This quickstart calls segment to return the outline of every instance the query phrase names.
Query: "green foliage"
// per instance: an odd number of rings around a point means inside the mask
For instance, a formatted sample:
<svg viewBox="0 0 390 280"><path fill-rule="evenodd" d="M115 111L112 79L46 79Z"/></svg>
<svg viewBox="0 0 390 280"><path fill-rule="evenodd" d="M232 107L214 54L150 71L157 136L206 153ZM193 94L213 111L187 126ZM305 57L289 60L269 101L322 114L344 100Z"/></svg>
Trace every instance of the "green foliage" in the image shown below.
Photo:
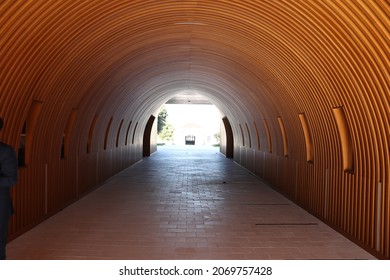
<svg viewBox="0 0 390 280"><path fill-rule="evenodd" d="M167 123L166 119L167 119L168 114L166 108L164 107L162 107L158 115L157 126L157 132L159 135L162 131L164 127Z"/></svg>
<svg viewBox="0 0 390 280"><path fill-rule="evenodd" d="M162 107L158 115L157 126L157 131L160 139L167 141L169 141L173 140L174 128L172 125L167 122L168 113L166 108L164 107Z"/></svg>
<svg viewBox="0 0 390 280"><path fill-rule="evenodd" d="M167 123L163 128L160 134L159 135L162 140L170 141L173 140L174 128L171 124Z"/></svg>
<svg viewBox="0 0 390 280"><path fill-rule="evenodd" d="M220 143L220 132L216 133L215 132L214 136L218 144Z"/></svg>

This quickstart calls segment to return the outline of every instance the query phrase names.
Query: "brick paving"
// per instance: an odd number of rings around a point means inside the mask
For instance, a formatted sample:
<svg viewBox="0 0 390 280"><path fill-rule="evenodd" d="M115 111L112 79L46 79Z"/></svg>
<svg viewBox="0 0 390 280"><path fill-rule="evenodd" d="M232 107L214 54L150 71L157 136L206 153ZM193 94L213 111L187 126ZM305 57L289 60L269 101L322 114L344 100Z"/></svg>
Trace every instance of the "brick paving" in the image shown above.
<svg viewBox="0 0 390 280"><path fill-rule="evenodd" d="M70 259L74 260L123 259L152 260L195 259L199 260L212 259L220 260L235 259L239 260L254 259L375 259L371 255L275 191L255 176L218 152L218 149L192 146L173 147L159 147L157 153L139 162L113 177L96 190L8 244L8 259Z"/></svg>

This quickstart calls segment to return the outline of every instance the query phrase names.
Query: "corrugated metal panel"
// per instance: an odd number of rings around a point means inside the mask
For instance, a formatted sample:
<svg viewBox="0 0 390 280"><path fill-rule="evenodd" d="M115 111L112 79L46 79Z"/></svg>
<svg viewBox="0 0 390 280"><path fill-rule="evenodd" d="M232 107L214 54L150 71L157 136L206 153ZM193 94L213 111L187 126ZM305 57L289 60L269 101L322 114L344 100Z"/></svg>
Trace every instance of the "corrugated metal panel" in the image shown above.
<svg viewBox="0 0 390 280"><path fill-rule="evenodd" d="M42 101L29 151L29 166L20 169L20 179L13 193L18 213L11 221L11 238L45 218L46 214L61 208L68 202L87 192L117 171L142 158L142 136L148 117L179 90L188 88L200 91L218 106L231 123L235 142L234 158L332 225L385 257L390 259L390 184L389 87L389 7L386 1L369 0L355 1L207 1L148 1L102 0L97 6L95 1L21 1L5 0L0 7L0 114L8 124L2 133L2 140L18 148L22 128L34 100ZM342 164L342 151L332 108L343 106L350 131L354 160L354 173L345 173ZM304 136L298 113L304 113L310 125L315 159L314 164L307 164ZM78 109L69 143L69 157L61 162L61 143L73 107ZM248 142L256 143L252 126L240 133L240 124L259 123L260 151ZM121 119L128 129L127 138L114 145ZM107 151L103 149L107 124L112 116L113 129L107 132ZM285 153L282 142L288 139L288 158L280 157ZM285 139L277 122L278 116L283 120Z"/></svg>

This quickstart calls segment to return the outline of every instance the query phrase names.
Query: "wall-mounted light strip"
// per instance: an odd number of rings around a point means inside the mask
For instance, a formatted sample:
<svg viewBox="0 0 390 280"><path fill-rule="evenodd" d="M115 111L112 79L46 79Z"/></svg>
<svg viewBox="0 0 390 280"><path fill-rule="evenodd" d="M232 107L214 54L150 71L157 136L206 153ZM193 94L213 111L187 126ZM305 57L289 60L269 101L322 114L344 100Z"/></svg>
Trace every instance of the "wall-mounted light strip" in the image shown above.
<svg viewBox="0 0 390 280"><path fill-rule="evenodd" d="M306 154L307 162L312 163L313 163L314 159L313 145L311 132L308 124L307 119L304 113L300 113L299 115L299 119L300 119L304 134L305 141L306 147Z"/></svg>
<svg viewBox="0 0 390 280"><path fill-rule="evenodd" d="M137 127L138 125L138 121L135 125L132 138L132 144L134 144L135 140L135 136Z"/></svg>
<svg viewBox="0 0 390 280"><path fill-rule="evenodd" d="M249 127L247 123L245 123L248 134L249 144L249 148L253 147L252 146L251 140L251 136Z"/></svg>
<svg viewBox="0 0 390 280"><path fill-rule="evenodd" d="M349 127L345 113L343 107L337 107L333 108L333 112L336 122L339 134L339 137L341 145L342 152L343 166L343 170L347 172L353 172L354 168L353 151L352 139Z"/></svg>
<svg viewBox="0 0 390 280"><path fill-rule="evenodd" d="M283 140L283 154L286 158L288 155L288 145L286 133L285 128L283 121L281 117L278 117L278 121L282 136Z"/></svg>
<svg viewBox="0 0 390 280"><path fill-rule="evenodd" d="M110 131L111 125L112 125L113 117L111 117L107 126L105 135L104 144L104 150L106 150L107 149L108 139Z"/></svg>
<svg viewBox="0 0 390 280"><path fill-rule="evenodd" d="M120 124L118 128L116 140L116 147L120 146L119 145L120 135L121 131L124 121L124 119L122 119Z"/></svg>
<svg viewBox="0 0 390 280"><path fill-rule="evenodd" d="M92 141L93 135L97 120L98 116L96 114L91 124L88 135L87 146L87 153L90 153L92 149Z"/></svg>
<svg viewBox="0 0 390 280"><path fill-rule="evenodd" d="M272 144L270 132L268 124L266 120L267 119L263 119L264 126L266 131L268 146L268 152L271 153L272 153Z"/></svg>
<svg viewBox="0 0 390 280"><path fill-rule="evenodd" d="M259 132L255 121L254 124L254 125L256 133L257 146L257 150L260 150L260 139Z"/></svg>
<svg viewBox="0 0 390 280"><path fill-rule="evenodd" d="M42 108L43 103L39 101L33 100L30 107L21 135L20 144L18 154L19 166L27 166L30 164L32 156L31 153L33 142L33 138L36 127L38 123L38 118Z"/></svg>
<svg viewBox="0 0 390 280"><path fill-rule="evenodd" d="M77 115L77 109L72 109L67 122L65 128L63 135L61 150L61 158L64 159L68 157L69 153L70 137L71 139L72 132Z"/></svg>
<svg viewBox="0 0 390 280"><path fill-rule="evenodd" d="M239 124L240 132L241 130L242 142L242 146L245 146L245 139L243 130L241 124Z"/></svg>
<svg viewBox="0 0 390 280"><path fill-rule="evenodd" d="M130 122L127 129L126 134L125 143L126 147L129 143L128 139L129 141L129 137L130 129L132 122L131 120Z"/></svg>

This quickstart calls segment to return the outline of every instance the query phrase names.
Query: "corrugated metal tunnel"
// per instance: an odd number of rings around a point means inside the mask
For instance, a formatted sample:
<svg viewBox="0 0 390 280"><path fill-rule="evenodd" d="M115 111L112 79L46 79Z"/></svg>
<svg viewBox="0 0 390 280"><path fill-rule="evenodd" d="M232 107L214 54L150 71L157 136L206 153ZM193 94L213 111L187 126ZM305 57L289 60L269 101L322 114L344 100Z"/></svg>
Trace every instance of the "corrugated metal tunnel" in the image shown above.
<svg viewBox="0 0 390 280"><path fill-rule="evenodd" d="M231 152L224 141L221 151L274 186L279 191L362 246L385 258L390 258L389 97L389 3L385 0L333 1L280 0L183 1L85 0L40 1L4 0L0 4L0 114L6 122L0 138L19 151L19 183L12 191L17 215L11 219L10 238L14 238L77 199L111 176L141 159L144 154L144 133L160 106L183 90L199 92L217 106L230 126L234 145ZM156 142L151 137L149 153L156 150Z"/></svg>

